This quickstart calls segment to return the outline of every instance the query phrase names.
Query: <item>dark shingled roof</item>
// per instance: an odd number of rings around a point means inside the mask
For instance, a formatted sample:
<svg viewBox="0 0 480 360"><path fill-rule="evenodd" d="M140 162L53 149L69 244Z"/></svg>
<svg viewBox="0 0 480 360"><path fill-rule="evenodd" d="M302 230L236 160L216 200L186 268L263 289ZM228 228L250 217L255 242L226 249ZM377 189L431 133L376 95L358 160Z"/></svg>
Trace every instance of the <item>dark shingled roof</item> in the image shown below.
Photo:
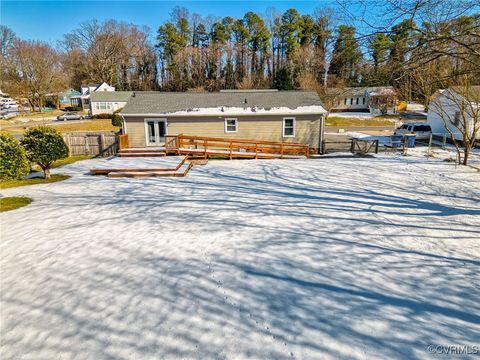
<svg viewBox="0 0 480 360"><path fill-rule="evenodd" d="M291 109L295 109L302 106L323 106L321 101L316 92L304 91L285 91L267 90L251 91L240 90L236 91L227 91L207 93L173 92L136 92L128 101L122 112L123 115L136 114L165 114L180 111L187 111L191 109L223 107L251 107L267 109L277 107L287 107Z"/></svg>
<svg viewBox="0 0 480 360"><path fill-rule="evenodd" d="M131 91L94 91L96 92L92 92L90 97L92 102L103 101L114 101L125 102L129 99L133 92Z"/></svg>

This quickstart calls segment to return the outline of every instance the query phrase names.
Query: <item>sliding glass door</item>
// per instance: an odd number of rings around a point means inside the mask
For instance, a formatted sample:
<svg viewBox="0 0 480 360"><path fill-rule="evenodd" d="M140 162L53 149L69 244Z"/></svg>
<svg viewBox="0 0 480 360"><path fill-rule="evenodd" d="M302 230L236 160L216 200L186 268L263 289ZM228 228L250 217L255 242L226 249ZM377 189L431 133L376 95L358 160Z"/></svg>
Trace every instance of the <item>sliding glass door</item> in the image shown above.
<svg viewBox="0 0 480 360"><path fill-rule="evenodd" d="M147 146L163 146L165 141L166 129L166 119L159 120L155 119L156 120L145 120L146 134L146 140Z"/></svg>

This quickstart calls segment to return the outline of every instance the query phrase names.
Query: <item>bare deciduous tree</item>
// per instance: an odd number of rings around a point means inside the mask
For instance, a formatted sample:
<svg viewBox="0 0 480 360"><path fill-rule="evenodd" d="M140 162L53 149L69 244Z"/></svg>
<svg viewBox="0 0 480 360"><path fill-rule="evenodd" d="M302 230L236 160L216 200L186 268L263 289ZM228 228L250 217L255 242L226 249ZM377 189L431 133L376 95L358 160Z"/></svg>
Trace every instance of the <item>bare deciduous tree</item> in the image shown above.
<svg viewBox="0 0 480 360"><path fill-rule="evenodd" d="M9 57L6 66L6 90L13 96L28 99L29 103L32 108L41 108L45 103L45 96L50 93L56 93L64 89L68 80L62 68L61 54L46 43L34 41L26 41L16 39L9 53Z"/></svg>
<svg viewBox="0 0 480 360"><path fill-rule="evenodd" d="M150 30L146 28L139 28L135 25L110 20L103 22L93 20L81 24L79 28L64 36L63 45L67 53L65 64L75 80L99 82L105 81L119 89L128 90L155 86L156 77L156 57L148 38Z"/></svg>

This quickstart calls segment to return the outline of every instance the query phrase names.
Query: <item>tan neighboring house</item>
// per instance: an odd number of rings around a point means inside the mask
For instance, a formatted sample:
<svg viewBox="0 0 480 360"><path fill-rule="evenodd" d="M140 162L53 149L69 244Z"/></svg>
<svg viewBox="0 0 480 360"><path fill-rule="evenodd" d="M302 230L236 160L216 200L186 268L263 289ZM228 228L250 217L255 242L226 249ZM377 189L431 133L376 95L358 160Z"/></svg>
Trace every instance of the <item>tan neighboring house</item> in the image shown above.
<svg viewBox="0 0 480 360"><path fill-rule="evenodd" d="M396 90L390 86L382 86L380 87L359 87L331 88L327 89L325 96L329 98L329 102L331 106L330 112L360 112L371 113L372 115L389 114L396 114L398 102Z"/></svg>
<svg viewBox="0 0 480 360"><path fill-rule="evenodd" d="M106 113L111 114L118 110L123 108L126 104L130 97L134 93L131 91L115 91L111 92L109 91L107 92L92 92L90 95L90 111L91 115Z"/></svg>
<svg viewBox="0 0 480 360"><path fill-rule="evenodd" d="M323 139L324 118L327 114L317 93L305 91L249 90L229 90L213 93L144 92L134 92L120 114L123 118L123 130L128 136L130 147L163 146L165 135L176 135L180 134L196 136L216 137L230 139L239 139L281 141L307 144L312 148L318 149Z"/></svg>

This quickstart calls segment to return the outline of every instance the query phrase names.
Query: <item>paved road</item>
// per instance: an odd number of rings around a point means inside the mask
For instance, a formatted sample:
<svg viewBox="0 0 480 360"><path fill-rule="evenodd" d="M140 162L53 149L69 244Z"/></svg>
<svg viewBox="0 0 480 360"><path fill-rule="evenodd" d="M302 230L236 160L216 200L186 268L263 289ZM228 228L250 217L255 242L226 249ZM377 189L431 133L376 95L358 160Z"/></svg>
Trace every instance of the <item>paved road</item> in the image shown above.
<svg viewBox="0 0 480 360"><path fill-rule="evenodd" d="M385 131L392 131L396 128L395 127L394 125L387 125L383 126L349 126L345 127L339 126L326 126L325 128L325 132L328 133L338 133L339 128L340 129L344 129L346 131L358 132L367 131L376 131L380 132Z"/></svg>

